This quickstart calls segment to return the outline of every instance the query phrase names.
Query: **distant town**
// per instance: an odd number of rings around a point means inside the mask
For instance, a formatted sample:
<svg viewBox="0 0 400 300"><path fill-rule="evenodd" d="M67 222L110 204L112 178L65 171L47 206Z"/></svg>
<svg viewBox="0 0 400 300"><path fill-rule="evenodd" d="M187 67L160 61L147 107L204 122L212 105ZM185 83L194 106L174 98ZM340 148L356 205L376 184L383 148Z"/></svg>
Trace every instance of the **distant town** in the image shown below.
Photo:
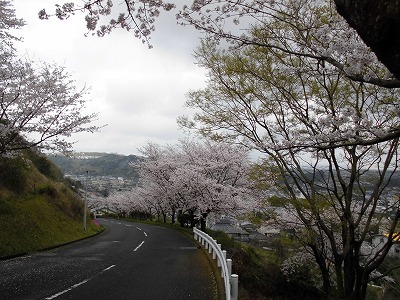
<svg viewBox="0 0 400 300"><path fill-rule="evenodd" d="M83 187L89 191L94 192L99 192L105 196L116 191L130 190L136 186L137 181L126 178L121 177L117 177L106 175L96 176L98 175L81 175L67 174L64 176L71 179L74 181L78 181L82 183Z"/></svg>
<svg viewBox="0 0 400 300"><path fill-rule="evenodd" d="M78 152L71 155L73 156L57 155L48 155L49 159L53 161L63 172L66 178L70 178L71 180L80 182L85 189L92 192L98 192L106 196L116 191L129 190L136 186L138 179L138 174L134 164L144 158L133 155L124 155L93 152Z"/></svg>

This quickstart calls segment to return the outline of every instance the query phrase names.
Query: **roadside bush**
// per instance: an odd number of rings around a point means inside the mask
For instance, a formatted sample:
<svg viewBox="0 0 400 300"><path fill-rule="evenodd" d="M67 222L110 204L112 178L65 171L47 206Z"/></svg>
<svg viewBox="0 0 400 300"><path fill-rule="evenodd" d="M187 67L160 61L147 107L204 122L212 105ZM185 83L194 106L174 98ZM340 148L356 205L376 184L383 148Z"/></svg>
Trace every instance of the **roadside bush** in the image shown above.
<svg viewBox="0 0 400 300"><path fill-rule="evenodd" d="M39 187L37 190L39 194L43 194L50 197L52 199L56 198L58 193L57 189L54 187L50 185L46 185L46 186Z"/></svg>
<svg viewBox="0 0 400 300"><path fill-rule="evenodd" d="M385 273L391 270L389 275L390 279L388 280L381 279L380 282L376 283L381 284L382 287L381 291L383 292L381 299L389 300L400 299L400 268L399 259L396 257L389 257L391 256L385 258L384 262L378 270L382 273Z"/></svg>
<svg viewBox="0 0 400 300"><path fill-rule="evenodd" d="M84 187L84 185L79 180L75 180L69 177L65 177L64 180L64 181L68 186L76 191L79 189L83 189Z"/></svg>
<svg viewBox="0 0 400 300"><path fill-rule="evenodd" d="M227 251L227 258L231 258L233 262L233 273L239 274L239 298L242 300L267 300L275 299L286 300L297 299L318 300L323 298L320 292L315 288L304 283L304 281L288 280L281 270L280 259L274 251L270 251L237 241L231 238L222 232L208 230L208 234L221 243L223 249Z"/></svg>
<svg viewBox="0 0 400 300"><path fill-rule="evenodd" d="M0 215L12 215L14 213L12 205L7 200L3 199L0 198Z"/></svg>
<svg viewBox="0 0 400 300"><path fill-rule="evenodd" d="M58 181L62 180L64 176L61 170L46 157L38 153L36 153L32 150L28 150L27 153L28 158L31 160L34 165L42 174L51 179Z"/></svg>
<svg viewBox="0 0 400 300"><path fill-rule="evenodd" d="M29 169L29 165L22 158L18 157L19 158L4 158L0 159L0 187L2 187L12 191L18 194L21 194L25 192L27 187L27 180L28 180L27 176Z"/></svg>

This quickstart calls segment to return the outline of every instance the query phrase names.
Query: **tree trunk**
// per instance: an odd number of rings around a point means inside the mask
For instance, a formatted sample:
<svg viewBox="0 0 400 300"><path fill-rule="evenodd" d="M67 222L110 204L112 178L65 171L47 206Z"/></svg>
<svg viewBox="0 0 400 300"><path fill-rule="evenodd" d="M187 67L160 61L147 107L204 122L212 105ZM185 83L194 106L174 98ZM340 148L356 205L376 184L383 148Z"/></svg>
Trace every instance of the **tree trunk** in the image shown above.
<svg viewBox="0 0 400 300"><path fill-rule="evenodd" d="M368 282L364 280L364 270L362 267L358 267L356 271L356 276L357 276L354 289L354 299L365 299L366 295L367 283Z"/></svg>
<svg viewBox="0 0 400 300"><path fill-rule="evenodd" d="M161 212L157 211L157 221L160 221L160 213Z"/></svg>
<svg viewBox="0 0 400 300"><path fill-rule="evenodd" d="M201 231L205 232L206 230L206 220L208 213L202 213L200 219L200 226Z"/></svg>
<svg viewBox="0 0 400 300"><path fill-rule="evenodd" d="M355 271L354 259L353 255L351 255L346 258L344 262L344 286L345 298L349 298L350 300L352 294L355 293L355 287L356 275Z"/></svg>
<svg viewBox="0 0 400 300"><path fill-rule="evenodd" d="M192 229L195 225L194 214L194 210L189 210L190 217L190 221L191 227Z"/></svg>
<svg viewBox="0 0 400 300"><path fill-rule="evenodd" d="M175 216L176 212L175 208L173 208L171 214L171 224L174 224L175 222Z"/></svg>
<svg viewBox="0 0 400 300"><path fill-rule="evenodd" d="M326 298L328 298L332 297L332 292L330 280L329 270L328 270L326 265L326 261L321 252L317 247L316 245L310 245L311 248L314 254L314 256L318 265L322 276L323 288Z"/></svg>
<svg viewBox="0 0 400 300"><path fill-rule="evenodd" d="M184 227L184 220L182 212L182 209L179 209L178 211L178 215L177 219L178 217L178 222L179 222L181 227Z"/></svg>
<svg viewBox="0 0 400 300"><path fill-rule="evenodd" d="M355 29L367 46L371 48L381 62L388 68L390 72L394 74L397 79L400 79L400 8L399 1L391 0L382 0L378 1L364 0L335 0L336 7L339 14L346 19L349 25Z"/></svg>

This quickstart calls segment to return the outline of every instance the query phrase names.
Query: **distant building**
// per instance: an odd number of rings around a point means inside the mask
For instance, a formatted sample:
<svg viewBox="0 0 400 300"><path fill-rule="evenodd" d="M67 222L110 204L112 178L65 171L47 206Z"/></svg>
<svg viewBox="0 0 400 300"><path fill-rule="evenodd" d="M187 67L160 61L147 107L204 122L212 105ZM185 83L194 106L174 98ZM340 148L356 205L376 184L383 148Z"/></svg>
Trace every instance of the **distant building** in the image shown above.
<svg viewBox="0 0 400 300"><path fill-rule="evenodd" d="M249 235L249 237L250 241L260 243L271 242L271 238L270 238L263 234L258 232L254 232Z"/></svg>
<svg viewBox="0 0 400 300"><path fill-rule="evenodd" d="M250 233L254 233L257 232L258 226L257 226L254 224L250 222L246 221L247 222L243 222L240 224L240 228L241 228L246 231Z"/></svg>
<svg viewBox="0 0 400 300"><path fill-rule="evenodd" d="M216 231L221 231L225 233L229 236L237 240L248 242L250 233L240 228L233 225L231 221L227 218L222 218L218 220L217 220L214 225L213 225L209 228Z"/></svg>

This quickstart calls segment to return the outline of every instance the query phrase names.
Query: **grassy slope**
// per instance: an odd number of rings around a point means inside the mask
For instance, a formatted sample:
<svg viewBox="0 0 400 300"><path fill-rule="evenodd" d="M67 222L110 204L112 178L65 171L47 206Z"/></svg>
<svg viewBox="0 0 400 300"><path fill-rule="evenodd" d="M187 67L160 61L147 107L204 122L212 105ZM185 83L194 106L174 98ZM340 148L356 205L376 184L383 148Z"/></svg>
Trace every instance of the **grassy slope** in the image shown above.
<svg viewBox="0 0 400 300"><path fill-rule="evenodd" d="M31 153L25 154L25 159L4 160L0 161L0 258L31 252L66 243L92 235L103 229L88 221L87 231L83 232L83 204L79 197L73 190L63 183L58 172L54 165Z"/></svg>

